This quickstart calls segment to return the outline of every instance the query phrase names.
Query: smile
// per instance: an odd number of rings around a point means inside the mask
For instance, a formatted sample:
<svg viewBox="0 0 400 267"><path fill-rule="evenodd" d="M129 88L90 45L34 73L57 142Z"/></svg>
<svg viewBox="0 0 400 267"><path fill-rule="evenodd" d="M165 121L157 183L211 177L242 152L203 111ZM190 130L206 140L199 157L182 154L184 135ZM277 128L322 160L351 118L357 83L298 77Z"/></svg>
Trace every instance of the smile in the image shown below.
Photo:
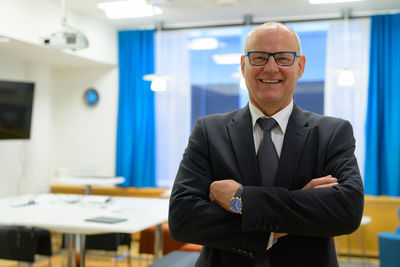
<svg viewBox="0 0 400 267"><path fill-rule="evenodd" d="M271 84L276 84L280 82L280 80L267 80L263 79L262 81L261 79L261 82Z"/></svg>

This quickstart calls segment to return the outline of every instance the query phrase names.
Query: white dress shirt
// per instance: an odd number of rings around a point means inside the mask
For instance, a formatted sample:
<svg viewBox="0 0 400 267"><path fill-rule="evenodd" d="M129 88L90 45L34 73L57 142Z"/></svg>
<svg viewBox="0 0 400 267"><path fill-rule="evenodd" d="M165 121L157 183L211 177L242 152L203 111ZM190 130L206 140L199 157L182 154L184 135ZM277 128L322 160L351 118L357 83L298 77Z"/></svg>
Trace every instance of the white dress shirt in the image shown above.
<svg viewBox="0 0 400 267"><path fill-rule="evenodd" d="M293 101L292 99L288 106L271 116L277 121L278 125L271 130L271 139L274 144L279 158L280 158L284 137L286 130L289 118L292 112L293 108ZM257 120L260 118L269 118L266 116L255 106L249 101L249 107L252 119L253 133L255 149L256 154L257 154L261 141L263 137L263 131L260 125L257 124ZM274 234L270 233L269 241L267 246L267 250L271 248L274 244L273 240Z"/></svg>

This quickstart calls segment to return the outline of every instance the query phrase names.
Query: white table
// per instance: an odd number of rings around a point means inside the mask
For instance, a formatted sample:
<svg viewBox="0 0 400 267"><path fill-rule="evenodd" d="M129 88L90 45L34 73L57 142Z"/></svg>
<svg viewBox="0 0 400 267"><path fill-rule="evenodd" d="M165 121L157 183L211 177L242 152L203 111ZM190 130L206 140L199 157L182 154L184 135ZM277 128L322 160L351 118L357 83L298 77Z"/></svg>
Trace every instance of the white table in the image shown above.
<svg viewBox="0 0 400 267"><path fill-rule="evenodd" d="M122 197L114 197L87 195L41 194L39 195L27 195L8 198L0 199L0 213L7 216L0 216L0 224L5 225L17 225L29 227L36 227L68 234L80 234L83 241L85 235L105 233L133 233L141 231L149 227L156 225L155 246L155 258L162 256L162 233L161 224L168 220L168 211L169 199ZM123 218L127 221L110 224L84 221L87 219L102 216ZM72 267L75 263L73 251L70 251L68 265ZM81 266L84 267L84 241L81 251Z"/></svg>
<svg viewBox="0 0 400 267"><path fill-rule="evenodd" d="M86 194L91 194L91 187L94 186L111 186L121 184L125 182L125 178L123 177L111 177L79 176L66 176L64 177L59 177L54 179L51 183L51 184L62 185L81 185L86 186Z"/></svg>

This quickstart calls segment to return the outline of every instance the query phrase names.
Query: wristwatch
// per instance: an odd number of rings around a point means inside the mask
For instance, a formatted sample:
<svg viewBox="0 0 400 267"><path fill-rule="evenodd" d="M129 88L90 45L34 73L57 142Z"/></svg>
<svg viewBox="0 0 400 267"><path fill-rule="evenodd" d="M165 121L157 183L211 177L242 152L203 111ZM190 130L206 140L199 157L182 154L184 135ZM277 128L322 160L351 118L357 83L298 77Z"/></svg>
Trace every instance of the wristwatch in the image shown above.
<svg viewBox="0 0 400 267"><path fill-rule="evenodd" d="M238 214L242 214L242 200L241 198L243 190L243 186L240 186L237 190L233 198L231 199L230 203L230 207L232 212Z"/></svg>

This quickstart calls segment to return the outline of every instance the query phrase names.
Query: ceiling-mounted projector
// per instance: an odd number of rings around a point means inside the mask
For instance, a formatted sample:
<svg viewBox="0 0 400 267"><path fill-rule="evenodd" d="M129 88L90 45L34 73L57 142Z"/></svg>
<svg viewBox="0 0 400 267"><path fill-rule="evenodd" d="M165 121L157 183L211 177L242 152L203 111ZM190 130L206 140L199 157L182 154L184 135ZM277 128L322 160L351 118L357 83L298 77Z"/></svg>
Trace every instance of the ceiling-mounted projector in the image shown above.
<svg viewBox="0 0 400 267"><path fill-rule="evenodd" d="M75 30L68 29L68 30L57 32L52 34L48 37L46 37L42 38L42 44L49 47L61 49L74 49L72 50L86 48L90 45L89 44L88 40L85 35L84 35L78 31L73 31Z"/></svg>
<svg viewBox="0 0 400 267"><path fill-rule="evenodd" d="M61 0L62 18L62 31L58 32L52 34L48 37L41 38L42 45L49 47L60 49L70 49L75 50L79 49L88 48L89 42L86 36L79 31L69 26L67 22L67 15L66 0Z"/></svg>

